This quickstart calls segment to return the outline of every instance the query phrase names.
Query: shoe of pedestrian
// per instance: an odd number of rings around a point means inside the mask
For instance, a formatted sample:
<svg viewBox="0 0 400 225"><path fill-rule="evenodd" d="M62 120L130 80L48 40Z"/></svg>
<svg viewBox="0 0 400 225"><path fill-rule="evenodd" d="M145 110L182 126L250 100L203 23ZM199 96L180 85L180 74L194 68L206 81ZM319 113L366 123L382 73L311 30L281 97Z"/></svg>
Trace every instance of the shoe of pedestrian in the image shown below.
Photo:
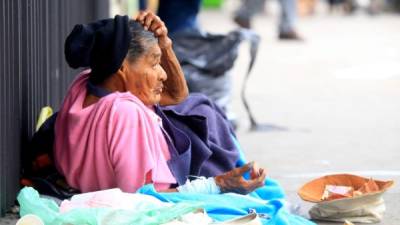
<svg viewBox="0 0 400 225"><path fill-rule="evenodd" d="M235 16L233 19L235 23L241 27L242 28L250 29L251 27L250 19L246 19L238 16Z"/></svg>
<svg viewBox="0 0 400 225"><path fill-rule="evenodd" d="M291 32L280 32L279 35L279 39L282 40L290 40L299 41L303 41L303 38L302 37L298 35L298 33L294 31L289 31Z"/></svg>

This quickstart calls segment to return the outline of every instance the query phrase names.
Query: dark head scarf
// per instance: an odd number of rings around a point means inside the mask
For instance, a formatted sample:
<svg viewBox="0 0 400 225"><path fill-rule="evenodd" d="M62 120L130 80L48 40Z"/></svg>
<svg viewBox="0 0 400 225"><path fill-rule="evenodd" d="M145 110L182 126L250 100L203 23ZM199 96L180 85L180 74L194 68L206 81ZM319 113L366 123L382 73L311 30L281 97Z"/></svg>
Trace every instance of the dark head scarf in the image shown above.
<svg viewBox="0 0 400 225"><path fill-rule="evenodd" d="M65 44L65 56L68 63L72 68L87 67L92 68L91 81L95 83L99 83L103 81L108 77L118 71L128 51L129 43L131 39L131 35L129 29L129 17L116 15L114 19L106 19L87 24L77 24L67 38Z"/></svg>

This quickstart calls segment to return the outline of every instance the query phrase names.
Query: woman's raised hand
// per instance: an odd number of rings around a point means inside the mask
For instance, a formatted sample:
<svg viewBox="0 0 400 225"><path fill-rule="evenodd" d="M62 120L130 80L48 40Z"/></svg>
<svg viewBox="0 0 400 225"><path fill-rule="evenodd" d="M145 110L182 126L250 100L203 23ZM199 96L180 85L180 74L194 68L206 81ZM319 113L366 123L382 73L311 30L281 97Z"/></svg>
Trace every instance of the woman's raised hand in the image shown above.
<svg viewBox="0 0 400 225"><path fill-rule="evenodd" d="M166 27L164 22L156 15L153 12L149 11L141 11L138 15L136 19L136 21L137 21L143 25L144 29L154 33L155 37L159 38L158 39L160 48L163 49L169 47L171 47L172 43L172 42L168 36L168 30Z"/></svg>
<svg viewBox="0 0 400 225"><path fill-rule="evenodd" d="M250 162L239 168L234 169L221 175L215 177L215 182L220 188L222 193L231 192L242 194L247 194L264 185L264 183L266 176L266 171L263 169L256 166L254 162ZM247 172L250 172L250 180L243 179L243 174Z"/></svg>

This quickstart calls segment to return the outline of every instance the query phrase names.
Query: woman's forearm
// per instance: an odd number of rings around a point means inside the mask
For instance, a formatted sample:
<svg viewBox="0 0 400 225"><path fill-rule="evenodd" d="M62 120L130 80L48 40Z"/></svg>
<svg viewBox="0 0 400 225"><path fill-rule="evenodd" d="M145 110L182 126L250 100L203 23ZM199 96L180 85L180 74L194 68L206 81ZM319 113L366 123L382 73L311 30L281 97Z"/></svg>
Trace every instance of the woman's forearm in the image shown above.
<svg viewBox="0 0 400 225"><path fill-rule="evenodd" d="M166 189L159 192L168 193L177 192L179 191L175 188L169 188L171 189Z"/></svg>
<svg viewBox="0 0 400 225"><path fill-rule="evenodd" d="M161 65L167 74L168 78L164 83L164 89L161 101L160 102L161 105L172 105L177 104L183 101L188 95L188 89L186 81L182 70L178 60L174 52L171 44L161 49L162 53L161 61Z"/></svg>

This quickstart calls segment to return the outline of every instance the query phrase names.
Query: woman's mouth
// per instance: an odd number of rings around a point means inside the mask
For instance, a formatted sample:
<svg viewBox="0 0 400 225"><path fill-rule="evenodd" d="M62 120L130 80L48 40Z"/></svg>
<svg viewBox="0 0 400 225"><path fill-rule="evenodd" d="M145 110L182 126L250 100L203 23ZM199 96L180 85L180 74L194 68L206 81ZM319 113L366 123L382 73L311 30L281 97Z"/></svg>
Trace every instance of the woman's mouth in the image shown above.
<svg viewBox="0 0 400 225"><path fill-rule="evenodd" d="M154 89L154 90L156 94L161 94L163 90L163 86L161 86Z"/></svg>

